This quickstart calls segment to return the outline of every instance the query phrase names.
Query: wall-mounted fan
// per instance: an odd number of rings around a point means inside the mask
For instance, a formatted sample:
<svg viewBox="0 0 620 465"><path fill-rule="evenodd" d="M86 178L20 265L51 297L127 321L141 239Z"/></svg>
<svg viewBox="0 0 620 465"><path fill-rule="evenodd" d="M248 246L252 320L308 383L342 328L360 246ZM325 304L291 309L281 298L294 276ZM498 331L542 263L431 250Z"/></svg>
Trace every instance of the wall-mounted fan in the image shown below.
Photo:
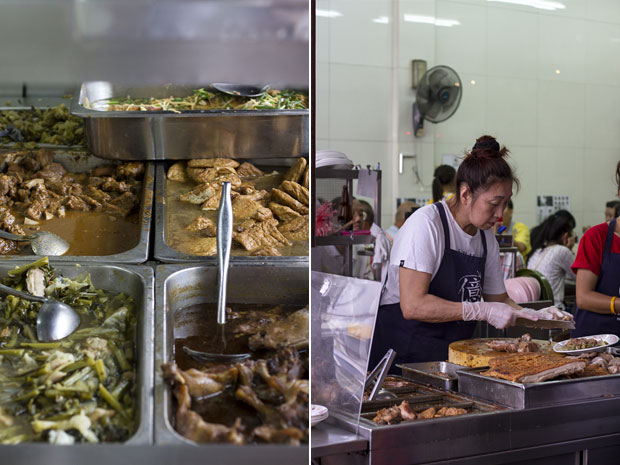
<svg viewBox="0 0 620 465"><path fill-rule="evenodd" d="M457 73L451 67L440 65L429 69L422 77L417 87L416 101L413 105L414 134L418 137L423 136L423 122L425 119L433 123L443 122L452 116L457 110L461 100L462 92L462 88L461 81Z"/></svg>

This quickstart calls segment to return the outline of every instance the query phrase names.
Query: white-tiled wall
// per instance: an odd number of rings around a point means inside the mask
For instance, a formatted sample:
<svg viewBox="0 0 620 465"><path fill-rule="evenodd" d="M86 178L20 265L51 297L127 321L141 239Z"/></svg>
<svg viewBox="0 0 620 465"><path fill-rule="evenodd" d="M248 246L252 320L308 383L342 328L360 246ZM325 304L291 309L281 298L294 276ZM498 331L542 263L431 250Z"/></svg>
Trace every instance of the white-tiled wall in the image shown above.
<svg viewBox="0 0 620 465"><path fill-rule="evenodd" d="M443 154L462 154L481 134L492 134L512 151L511 160L521 180L521 191L514 196L515 218L533 226L535 219L536 194L569 194L579 233L582 226L602 223L605 202L617 196L613 176L620 154L620 2L616 0L556 0L566 7L552 11L495 1L479 0L316 0L317 8L336 17L317 16L317 149L328 148L344 151L352 160L363 165L380 161L383 169L383 226L391 225L395 206L393 197L429 195L434 166L441 164ZM458 71L464 88L460 107L452 118L437 125L426 122L424 137L412 137L412 105L416 92L410 88L410 60L425 59L429 68L442 63ZM397 174L397 153L417 153L417 160L406 159L404 174ZM457 25L446 27L422 22L430 19L459 21ZM417 183L413 170L417 166L423 185Z"/></svg>

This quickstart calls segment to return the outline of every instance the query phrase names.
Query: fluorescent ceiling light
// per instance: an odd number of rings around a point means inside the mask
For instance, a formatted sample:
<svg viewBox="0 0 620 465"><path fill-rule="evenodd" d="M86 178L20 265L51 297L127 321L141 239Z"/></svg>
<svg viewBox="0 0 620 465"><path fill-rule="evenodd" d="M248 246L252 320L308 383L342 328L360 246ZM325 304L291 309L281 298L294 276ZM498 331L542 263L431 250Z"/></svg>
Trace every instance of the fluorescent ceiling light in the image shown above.
<svg viewBox="0 0 620 465"><path fill-rule="evenodd" d="M432 24L436 26L453 27L451 26L460 25L460 23L458 20L448 19L436 18L432 16L423 16L419 15L405 14L403 17L406 22L422 23L427 24Z"/></svg>
<svg viewBox="0 0 620 465"><path fill-rule="evenodd" d="M507 3L532 7L545 10L549 10L553 11L559 9L565 9L566 7L564 4L559 2L546 0L486 0L492 2L496 2Z"/></svg>
<svg viewBox="0 0 620 465"><path fill-rule="evenodd" d="M339 12L334 10L327 10L317 9L315 10L316 16L322 17L333 18L342 16L342 13Z"/></svg>
<svg viewBox="0 0 620 465"><path fill-rule="evenodd" d="M386 16L379 16L381 17L374 18L372 21L376 23L383 24L388 24L389 22L389 18Z"/></svg>

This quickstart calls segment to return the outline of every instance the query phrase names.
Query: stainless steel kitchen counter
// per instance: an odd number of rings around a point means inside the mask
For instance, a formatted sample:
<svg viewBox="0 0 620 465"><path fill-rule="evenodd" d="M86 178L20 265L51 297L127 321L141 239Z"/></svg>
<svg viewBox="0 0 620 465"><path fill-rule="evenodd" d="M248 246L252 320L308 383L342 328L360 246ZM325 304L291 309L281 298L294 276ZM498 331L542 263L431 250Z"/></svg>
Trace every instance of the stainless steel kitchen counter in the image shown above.
<svg viewBox="0 0 620 465"><path fill-rule="evenodd" d="M544 464L566 463L571 464L617 463L610 452L606 454L607 460L599 458L595 460L587 458L597 456L597 451L620 451L620 396L551 407L501 411L482 414L407 423L384 427L373 427L360 420L358 435L369 441L367 464L449 464L463 463L480 465L517 463ZM338 428L355 431L355 422L330 416ZM313 458L322 449L315 450L314 436L311 442ZM316 447L325 447L321 441Z"/></svg>
<svg viewBox="0 0 620 465"><path fill-rule="evenodd" d="M311 437L312 447L311 454L312 458L322 457L347 453L367 451L369 441L354 433L347 431L328 423L323 422L311 428Z"/></svg>

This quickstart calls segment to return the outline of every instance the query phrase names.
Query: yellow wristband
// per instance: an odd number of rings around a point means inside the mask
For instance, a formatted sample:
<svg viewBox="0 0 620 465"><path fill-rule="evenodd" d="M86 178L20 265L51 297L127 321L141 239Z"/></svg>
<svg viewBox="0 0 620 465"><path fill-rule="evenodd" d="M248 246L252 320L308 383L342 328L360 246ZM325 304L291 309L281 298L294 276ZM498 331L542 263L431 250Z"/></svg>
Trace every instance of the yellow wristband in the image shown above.
<svg viewBox="0 0 620 465"><path fill-rule="evenodd" d="M612 314L616 314L615 305L616 296L614 296L611 298L610 305L610 309Z"/></svg>

